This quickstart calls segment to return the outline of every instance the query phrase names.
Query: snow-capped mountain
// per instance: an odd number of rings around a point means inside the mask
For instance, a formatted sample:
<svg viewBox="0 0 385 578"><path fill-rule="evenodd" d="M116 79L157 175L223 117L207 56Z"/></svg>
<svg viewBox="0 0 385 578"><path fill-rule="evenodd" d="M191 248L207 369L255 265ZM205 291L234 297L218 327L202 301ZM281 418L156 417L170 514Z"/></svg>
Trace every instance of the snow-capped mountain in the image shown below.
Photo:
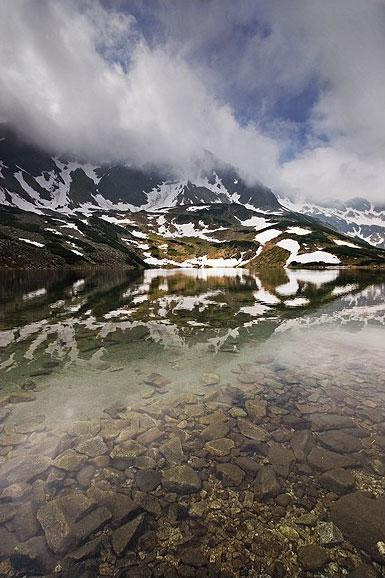
<svg viewBox="0 0 385 578"><path fill-rule="evenodd" d="M68 213L78 210L85 212L99 209L108 210L114 209L135 211L159 209L163 207L204 203L230 203L237 202L253 208L268 209L277 209L281 206L272 191L261 184L249 186L242 180L235 169L218 161L215 169L197 171L198 175L194 181L175 175L172 170L161 170L146 166L140 169L122 165L112 166L99 166L53 157L21 141L8 128L0 129L0 204L38 213L53 210Z"/></svg>
<svg viewBox="0 0 385 578"><path fill-rule="evenodd" d="M98 166L52 156L20 140L8 129L3 127L0 139L0 267L40 268L81 267L91 265L125 267L173 267L310 266L337 266L342 265L369 266L380 263L385 265L385 251L375 248L359 238L351 239L310 216L299 213L296 207L283 207L271 190L261 184L249 186L232 167L210 158L210 169L200 169L194 179L177 178L171 169L158 170L152 167Z"/></svg>
<svg viewBox="0 0 385 578"><path fill-rule="evenodd" d="M280 201L282 205L293 211L308 215L320 221L338 231L352 237L358 237L379 248L385 248L385 205L377 205L369 202L362 198L355 198L343 203L332 202L321 204L316 204L310 201L300 202L291 200L283 197Z"/></svg>

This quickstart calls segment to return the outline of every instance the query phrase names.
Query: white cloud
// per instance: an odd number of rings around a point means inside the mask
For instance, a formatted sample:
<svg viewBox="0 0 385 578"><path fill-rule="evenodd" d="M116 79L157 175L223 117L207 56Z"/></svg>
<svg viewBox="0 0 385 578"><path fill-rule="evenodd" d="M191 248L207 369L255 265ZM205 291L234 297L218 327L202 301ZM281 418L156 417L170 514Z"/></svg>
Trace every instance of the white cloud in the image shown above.
<svg viewBox="0 0 385 578"><path fill-rule="evenodd" d="M385 153L385 69L382 62L385 49L385 8L382 0L293 0L289 3L278 0L213 0L190 2L155 1L150 4L138 2L108 3L109 11L89 0L3 0L0 4L0 120L10 122L26 137L49 149L97 161L167 164L187 171L204 150L209 150L222 160L235 164L249 180L258 179L284 193L294 191L303 196L348 198L359 195L378 200L384 200L385 182L383 164ZM280 158L297 127L271 116L276 104L282 96L294 98L315 78L321 88L306 125L307 138L305 148L280 165ZM137 12L152 19L153 38L147 42L141 28L143 20L134 16ZM240 122L245 105L253 122Z"/></svg>

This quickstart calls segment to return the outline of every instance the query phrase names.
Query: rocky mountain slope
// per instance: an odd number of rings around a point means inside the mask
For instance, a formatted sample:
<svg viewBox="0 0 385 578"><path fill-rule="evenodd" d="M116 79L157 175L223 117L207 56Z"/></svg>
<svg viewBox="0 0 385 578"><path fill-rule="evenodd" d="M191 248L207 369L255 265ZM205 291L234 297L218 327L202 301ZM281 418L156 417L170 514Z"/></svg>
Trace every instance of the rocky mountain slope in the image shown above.
<svg viewBox="0 0 385 578"><path fill-rule="evenodd" d="M334 229L349 236L361 238L374 246L381 248L385 248L385 192L384 195L384 205L370 203L366 199L360 198L352 199L343 203L332 202L321 204L315 204L311 202L294 202L286 198L281 200L282 204L289 209L313 217Z"/></svg>
<svg viewBox="0 0 385 578"><path fill-rule="evenodd" d="M156 170L147 166L140 169L124 166L96 166L51 156L21 141L7 127L1 127L0 139L0 266L8 268L48 268L97 266L134 267L177 267L304 266L333 266L346 265L365 266L385 264L385 251L375 248L361 239L351 239L314 219L282 206L271 190L261 184L251 186L242 180L235 169L210 157L210 169L198 171L194 182L175 175L170 169Z"/></svg>

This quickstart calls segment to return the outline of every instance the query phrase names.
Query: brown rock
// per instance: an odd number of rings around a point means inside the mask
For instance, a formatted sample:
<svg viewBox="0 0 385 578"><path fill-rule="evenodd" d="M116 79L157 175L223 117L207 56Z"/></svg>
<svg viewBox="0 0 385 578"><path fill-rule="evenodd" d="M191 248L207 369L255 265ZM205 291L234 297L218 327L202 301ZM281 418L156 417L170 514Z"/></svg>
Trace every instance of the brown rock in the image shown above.
<svg viewBox="0 0 385 578"><path fill-rule="evenodd" d="M193 470L190 466L184 465L178 465L180 466L175 466L164 472L162 480L162 484L167 491L176 492L182 494L187 494L194 493L200 490L201 486L201 482L195 470Z"/></svg>
<svg viewBox="0 0 385 578"><path fill-rule="evenodd" d="M138 533L144 519L144 514L142 514L118 528L113 532L112 537L112 546L115 553L119 556L123 555L123 554L130 543Z"/></svg>

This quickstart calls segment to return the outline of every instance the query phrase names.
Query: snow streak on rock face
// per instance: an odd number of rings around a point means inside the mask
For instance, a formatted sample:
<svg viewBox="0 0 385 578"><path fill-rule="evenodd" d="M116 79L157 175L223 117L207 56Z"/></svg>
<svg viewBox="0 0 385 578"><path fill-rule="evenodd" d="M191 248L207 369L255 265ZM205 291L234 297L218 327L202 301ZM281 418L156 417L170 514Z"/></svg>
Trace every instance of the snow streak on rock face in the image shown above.
<svg viewBox="0 0 385 578"><path fill-rule="evenodd" d="M353 199L344 203L331 203L319 204L311 202L295 202L287 198L280 198L281 204L291 210L313 217L340 232L353 237L357 237L377 247L385 248L385 206L375 205L363 199Z"/></svg>

